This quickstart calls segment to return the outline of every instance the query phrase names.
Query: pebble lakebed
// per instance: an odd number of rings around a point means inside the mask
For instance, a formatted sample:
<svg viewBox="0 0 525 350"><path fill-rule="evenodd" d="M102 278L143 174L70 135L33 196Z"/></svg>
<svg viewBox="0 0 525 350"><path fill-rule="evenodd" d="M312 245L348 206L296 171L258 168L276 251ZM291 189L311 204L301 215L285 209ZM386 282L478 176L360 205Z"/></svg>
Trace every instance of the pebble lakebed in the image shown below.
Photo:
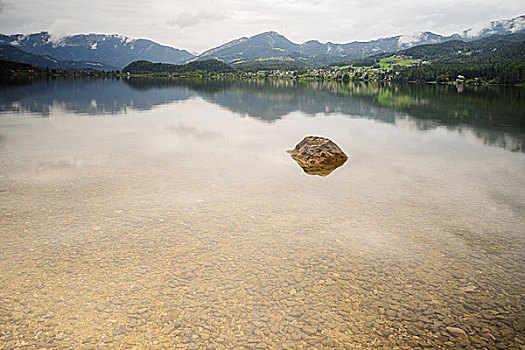
<svg viewBox="0 0 525 350"><path fill-rule="evenodd" d="M75 115L54 105L46 118L14 113L1 117L0 144L0 349L422 349L525 349L525 247L523 233L525 218L524 155L485 145L444 127L428 132L409 127L414 121L402 118L391 124L334 115L307 116L298 112L268 124L212 105L199 98L123 115ZM348 162L325 177L306 175L285 151L309 134L330 136L349 156ZM278 94L262 107L271 109L282 96Z"/></svg>
<svg viewBox="0 0 525 350"><path fill-rule="evenodd" d="M255 198L217 210L219 202L198 201L179 210L152 211L144 201L142 209L115 208L101 200L87 203L101 186L84 184L74 198L86 197L86 201L74 204L68 199L74 189L68 187L44 193L38 188L24 188L25 195L34 191L35 199L41 196L41 207L34 207L14 190L8 195L11 211L2 210L2 254L0 262L0 349L27 348L157 348L210 349L235 348L276 349L337 348L360 349L379 348L406 349L421 348L522 349L525 344L521 276L519 251L512 257L512 242L472 240L468 255L452 248L469 239L469 231L458 229L446 243L429 228L425 231L406 230L417 223L406 222L385 230L371 212L357 220L337 221L342 212L332 211L309 216L300 221L286 220L286 207L258 206ZM396 244L406 234L411 234L412 246ZM383 245L387 233L393 244ZM358 232L366 232L368 237L365 241ZM506 252L505 260L498 258L502 251ZM313 212L313 205L302 210Z"/></svg>

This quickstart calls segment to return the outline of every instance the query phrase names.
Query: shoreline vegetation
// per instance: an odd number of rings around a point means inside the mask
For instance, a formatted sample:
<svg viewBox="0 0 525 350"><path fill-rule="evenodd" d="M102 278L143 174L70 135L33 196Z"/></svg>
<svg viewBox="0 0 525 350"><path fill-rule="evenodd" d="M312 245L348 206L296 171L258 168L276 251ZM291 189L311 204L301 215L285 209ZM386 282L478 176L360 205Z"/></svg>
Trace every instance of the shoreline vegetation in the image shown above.
<svg viewBox="0 0 525 350"><path fill-rule="evenodd" d="M105 71L101 70L66 70L42 68L23 63L8 61L0 61L0 82L7 84L34 80L56 78L125 78L132 77L171 78L197 78L231 80L260 79L283 79L305 81L363 81L389 83L430 84L454 84L516 86L525 86L525 64L510 64L460 65L432 64L428 62L408 56L392 55L379 58L369 58L357 61L351 64L314 68L307 68L281 67L277 64L265 64L254 66L235 68L219 60L194 61L184 65L176 65L143 61L133 62L122 70Z"/></svg>

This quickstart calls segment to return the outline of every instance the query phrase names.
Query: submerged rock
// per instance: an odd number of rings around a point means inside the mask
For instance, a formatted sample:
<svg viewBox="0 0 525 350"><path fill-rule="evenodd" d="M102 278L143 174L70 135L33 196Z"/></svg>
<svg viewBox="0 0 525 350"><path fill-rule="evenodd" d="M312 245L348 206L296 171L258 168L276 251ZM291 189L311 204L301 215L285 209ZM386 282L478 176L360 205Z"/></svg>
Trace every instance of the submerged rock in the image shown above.
<svg viewBox="0 0 525 350"><path fill-rule="evenodd" d="M307 174L312 175L326 176L334 170L345 163L349 157L332 141L326 138L317 136L308 136L296 145L295 149L287 151L291 156L303 169Z"/></svg>
<svg viewBox="0 0 525 350"><path fill-rule="evenodd" d="M458 336L467 336L466 332L462 329L458 327L446 327L446 330L453 335Z"/></svg>

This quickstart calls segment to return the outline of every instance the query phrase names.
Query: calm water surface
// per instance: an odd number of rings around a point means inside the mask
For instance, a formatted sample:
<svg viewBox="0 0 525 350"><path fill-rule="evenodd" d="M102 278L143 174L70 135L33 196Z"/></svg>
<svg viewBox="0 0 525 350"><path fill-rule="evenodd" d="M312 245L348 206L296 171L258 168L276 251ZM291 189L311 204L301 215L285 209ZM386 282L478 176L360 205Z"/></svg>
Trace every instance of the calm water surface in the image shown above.
<svg viewBox="0 0 525 350"><path fill-rule="evenodd" d="M44 348L333 349L407 349L418 348L523 349L525 345L525 90L517 88L349 85L332 83L244 82L133 79L48 81L0 88L0 349ZM309 176L285 153L308 134L329 137L347 153L350 159L327 177Z"/></svg>

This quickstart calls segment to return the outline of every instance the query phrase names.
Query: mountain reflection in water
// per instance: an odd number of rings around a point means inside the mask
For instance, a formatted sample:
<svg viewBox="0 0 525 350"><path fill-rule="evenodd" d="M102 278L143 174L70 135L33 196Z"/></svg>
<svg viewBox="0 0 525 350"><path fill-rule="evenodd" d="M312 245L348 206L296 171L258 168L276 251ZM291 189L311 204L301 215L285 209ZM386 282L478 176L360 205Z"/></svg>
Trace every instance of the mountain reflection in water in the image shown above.
<svg viewBox="0 0 525 350"><path fill-rule="evenodd" d="M52 109L89 115L126 113L127 109L148 110L160 105L195 98L201 98L238 114L266 122L273 122L295 111L299 111L308 115L329 114L340 114L353 118L365 118L393 124L405 124L418 130L427 130L439 127L445 127L465 137L473 138L486 145L499 147L516 152L525 152L525 89L512 87L489 87L418 85L384 85L364 83L341 83L329 81L315 82L299 82L288 80L231 81L195 79L160 79L134 78L126 80L61 80L41 81L26 85L0 87L0 112L30 112L46 117Z"/></svg>

